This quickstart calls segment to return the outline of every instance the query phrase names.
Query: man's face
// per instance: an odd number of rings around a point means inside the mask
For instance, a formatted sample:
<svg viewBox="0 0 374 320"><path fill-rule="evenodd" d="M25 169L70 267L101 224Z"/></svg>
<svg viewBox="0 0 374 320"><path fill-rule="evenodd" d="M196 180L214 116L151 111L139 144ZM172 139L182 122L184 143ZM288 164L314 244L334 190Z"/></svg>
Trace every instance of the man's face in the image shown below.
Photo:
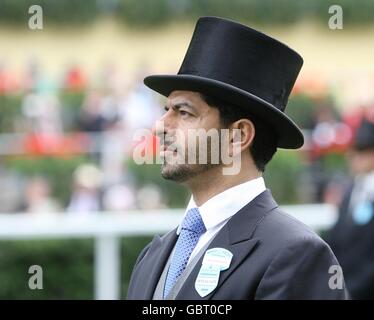
<svg viewBox="0 0 374 320"><path fill-rule="evenodd" d="M161 175L166 179L173 180L179 182L184 182L219 165L219 164L211 160L212 148L219 148L216 141L212 141L212 139L207 139L207 147L203 156L208 160L204 163L199 162L199 141L192 135L199 130L203 129L206 132L212 129L217 131L221 128L220 121L219 112L217 108L210 107L202 98L199 93L190 91L173 91L168 97L164 115L159 119L154 128L155 134L160 138L161 142L160 156L164 160L161 169ZM189 161L189 154L198 161L194 162ZM218 150L214 149L215 153Z"/></svg>

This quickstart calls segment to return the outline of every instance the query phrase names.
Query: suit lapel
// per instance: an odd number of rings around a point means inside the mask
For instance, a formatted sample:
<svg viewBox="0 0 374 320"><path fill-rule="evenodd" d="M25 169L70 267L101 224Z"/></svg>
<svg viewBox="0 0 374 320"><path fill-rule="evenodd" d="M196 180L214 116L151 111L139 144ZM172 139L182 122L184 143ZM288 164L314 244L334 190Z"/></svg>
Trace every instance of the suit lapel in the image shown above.
<svg viewBox="0 0 374 320"><path fill-rule="evenodd" d="M278 206L273 199L269 190L266 190L235 214L219 232L208 247L208 249L215 248L224 248L230 251L233 255L232 261L230 267L226 270L221 272L216 289L209 295L202 297L198 294L195 288L195 282L201 266L204 254L200 259L184 284L177 296L176 299L196 300L211 299L220 287L240 265L255 249L260 239L252 238L255 229L265 216L265 214Z"/></svg>
<svg viewBox="0 0 374 320"><path fill-rule="evenodd" d="M155 236L146 255L146 259L140 262L137 272L140 276L139 284L137 286L140 295L139 299L152 299L153 294L157 284L165 265L168 258L173 248L177 238L176 229L174 229L163 237Z"/></svg>
<svg viewBox="0 0 374 320"><path fill-rule="evenodd" d="M230 267L226 270L220 273L218 284L215 290L210 294L202 298L197 292L195 288L195 282L198 274L201 267L204 254L200 259L186 281L184 285L181 289L176 298L176 299L195 300L202 300L211 299L215 292L222 284L251 252L255 247L258 241L257 239L250 239L237 244L230 244L228 241L228 228L224 227L210 245L208 249L213 248L224 248L230 251L233 255L232 261Z"/></svg>

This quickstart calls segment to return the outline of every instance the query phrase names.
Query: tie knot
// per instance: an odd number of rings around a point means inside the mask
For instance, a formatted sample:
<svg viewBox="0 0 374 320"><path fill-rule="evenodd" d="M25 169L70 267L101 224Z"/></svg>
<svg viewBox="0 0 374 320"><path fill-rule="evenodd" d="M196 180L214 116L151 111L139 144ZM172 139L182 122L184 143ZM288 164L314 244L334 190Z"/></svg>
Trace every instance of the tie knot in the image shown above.
<svg viewBox="0 0 374 320"><path fill-rule="evenodd" d="M206 229L204 223L200 214L198 208L193 208L188 211L182 223L182 229L186 229L190 231L194 232L200 235L206 231Z"/></svg>

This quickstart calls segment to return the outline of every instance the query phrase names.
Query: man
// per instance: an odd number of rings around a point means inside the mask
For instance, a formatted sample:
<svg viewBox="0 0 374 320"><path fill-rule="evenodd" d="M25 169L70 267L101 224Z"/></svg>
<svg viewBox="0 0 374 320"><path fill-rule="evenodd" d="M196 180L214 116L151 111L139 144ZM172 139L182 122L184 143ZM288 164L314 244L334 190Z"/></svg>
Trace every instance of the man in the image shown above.
<svg viewBox="0 0 374 320"><path fill-rule="evenodd" d="M184 184L190 189L192 196L182 221L178 228L161 237L157 236L139 255L131 279L128 292L128 299L345 299L343 279L339 279L342 285L337 288L331 285L330 267L339 265L331 250L316 234L301 223L281 211L264 184L262 173L278 147L285 148L300 148L303 143L302 133L284 113L287 100L302 64L302 59L297 53L281 43L257 31L232 21L214 17L203 17L198 21L189 47L178 75L148 76L144 83L154 90L168 97L165 113L155 128L155 134L161 138L161 156L164 160L161 171L162 177ZM206 162L191 163L179 161L187 159L190 154L201 155L200 146L188 133L201 130L208 132L216 130L226 133L217 140L212 136L207 137ZM222 160L224 153L233 160L230 173L230 164ZM218 147L221 158L217 164L213 159Z"/></svg>
<svg viewBox="0 0 374 320"><path fill-rule="evenodd" d="M331 246L340 262L343 269L348 289L353 299L374 299L374 185L374 122L364 119L357 130L350 158L351 171L354 176L354 181L348 189L339 208L339 217L337 222L328 235L326 239Z"/></svg>

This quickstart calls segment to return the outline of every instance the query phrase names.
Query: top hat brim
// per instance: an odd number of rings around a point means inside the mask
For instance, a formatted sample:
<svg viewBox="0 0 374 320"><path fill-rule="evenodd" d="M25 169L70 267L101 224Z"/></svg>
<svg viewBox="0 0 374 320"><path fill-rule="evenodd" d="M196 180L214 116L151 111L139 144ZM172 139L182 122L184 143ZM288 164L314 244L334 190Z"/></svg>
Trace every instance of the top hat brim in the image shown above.
<svg viewBox="0 0 374 320"><path fill-rule="evenodd" d="M144 79L144 84L153 90L167 97L173 90L184 90L200 92L225 101L234 106L248 109L248 113L258 117L268 124L275 133L277 137L277 147L287 149L296 149L301 147L304 143L304 138L302 132L292 120L288 116L268 102L244 90L223 82L199 76L179 74L180 75L153 75L149 76Z"/></svg>

